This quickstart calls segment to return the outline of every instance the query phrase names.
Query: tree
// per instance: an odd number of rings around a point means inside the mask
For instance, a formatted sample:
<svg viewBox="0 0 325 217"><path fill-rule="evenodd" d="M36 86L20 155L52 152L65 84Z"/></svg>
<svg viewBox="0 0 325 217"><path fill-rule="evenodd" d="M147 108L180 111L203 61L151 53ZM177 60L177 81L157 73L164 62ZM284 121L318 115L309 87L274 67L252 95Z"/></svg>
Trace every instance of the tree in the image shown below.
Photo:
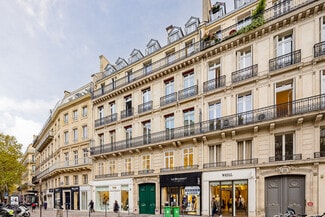
<svg viewBox="0 0 325 217"><path fill-rule="evenodd" d="M22 145L18 143L15 137L7 135L0 133L0 198L3 202L4 193L7 192L15 186L13 185L21 183L20 182L22 174L25 170L24 166L19 162L22 156L21 148L22 150Z"/></svg>

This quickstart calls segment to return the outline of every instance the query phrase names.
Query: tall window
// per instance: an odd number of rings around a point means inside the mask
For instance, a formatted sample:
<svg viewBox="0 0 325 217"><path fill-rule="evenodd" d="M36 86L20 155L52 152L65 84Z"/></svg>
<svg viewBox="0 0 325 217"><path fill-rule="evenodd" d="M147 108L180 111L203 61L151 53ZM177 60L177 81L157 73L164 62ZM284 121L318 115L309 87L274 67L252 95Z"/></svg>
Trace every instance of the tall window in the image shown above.
<svg viewBox="0 0 325 217"><path fill-rule="evenodd" d="M184 84L183 83L184 89L194 86L194 71L191 71L191 72L183 74Z"/></svg>
<svg viewBox="0 0 325 217"><path fill-rule="evenodd" d="M209 146L209 163L216 163L221 162L221 144L216 144L218 145L213 145Z"/></svg>
<svg viewBox="0 0 325 217"><path fill-rule="evenodd" d="M65 184L65 185L69 185L69 176L64 176Z"/></svg>
<svg viewBox="0 0 325 217"><path fill-rule="evenodd" d="M164 155L164 167L169 169L173 169L174 167L174 155L173 151L166 151Z"/></svg>
<svg viewBox="0 0 325 217"><path fill-rule="evenodd" d="M129 83L133 81L133 75L132 71L128 71L127 73L126 71L126 78L128 83Z"/></svg>
<svg viewBox="0 0 325 217"><path fill-rule="evenodd" d="M248 67L252 65L252 58L251 47L248 48L237 52L238 64L238 69L243 69Z"/></svg>
<svg viewBox="0 0 325 217"><path fill-rule="evenodd" d="M320 157L325 157L325 128L322 128L320 131Z"/></svg>
<svg viewBox="0 0 325 217"><path fill-rule="evenodd" d="M238 118L238 124L244 124L252 121L252 112L251 114L252 106L252 96L250 92L246 92L248 93L241 94L237 96L237 113L239 113Z"/></svg>
<svg viewBox="0 0 325 217"><path fill-rule="evenodd" d="M221 74L221 69L220 60L219 60L216 62L210 63L208 69L208 81L213 80L219 78L220 78Z"/></svg>
<svg viewBox="0 0 325 217"><path fill-rule="evenodd" d="M83 106L85 107L82 107L82 116L85 117L89 114L86 113L88 113L88 109L87 106Z"/></svg>
<svg viewBox="0 0 325 217"><path fill-rule="evenodd" d="M103 162L99 162L98 165L98 175L103 175L104 173L104 163Z"/></svg>
<svg viewBox="0 0 325 217"><path fill-rule="evenodd" d="M246 26L248 26L251 22L251 18L249 15L248 17L240 18L238 19L237 26L237 30L239 30Z"/></svg>
<svg viewBox="0 0 325 217"><path fill-rule="evenodd" d="M114 130L109 132L110 138L110 143L113 149L113 146L115 146L116 140L116 131Z"/></svg>
<svg viewBox="0 0 325 217"><path fill-rule="evenodd" d="M292 133L287 133L289 134L276 135L275 138L275 161L293 160L294 146L294 134Z"/></svg>
<svg viewBox="0 0 325 217"><path fill-rule="evenodd" d="M79 129L75 128L73 130L73 138L74 142L77 142L78 140L78 130Z"/></svg>
<svg viewBox="0 0 325 217"><path fill-rule="evenodd" d="M194 165L194 160L193 162L194 156L194 152L193 148L185 148L187 149L183 149L183 166L185 167L189 167Z"/></svg>
<svg viewBox="0 0 325 217"><path fill-rule="evenodd" d="M188 55L188 56L194 53L195 49L194 51L194 39L191 40L185 43L186 51L186 55Z"/></svg>
<svg viewBox="0 0 325 217"><path fill-rule="evenodd" d="M79 180L78 179L78 175L74 175L73 178L74 182L73 180L74 184L74 185L78 185Z"/></svg>
<svg viewBox="0 0 325 217"><path fill-rule="evenodd" d="M144 104L150 101L151 99L151 92L150 88L148 88L142 91L142 96L143 102Z"/></svg>
<svg viewBox="0 0 325 217"><path fill-rule="evenodd" d="M128 126L126 127L125 128L126 142L126 146L127 148L132 146L132 126Z"/></svg>
<svg viewBox="0 0 325 217"><path fill-rule="evenodd" d="M98 115L99 119L103 119L104 117L104 108L105 107L102 106L98 107Z"/></svg>
<svg viewBox="0 0 325 217"><path fill-rule="evenodd" d="M116 173L116 167L115 160L111 160L110 162L109 160L109 174L113 174Z"/></svg>
<svg viewBox="0 0 325 217"><path fill-rule="evenodd" d="M142 169L145 170L150 170L151 168L151 164L150 155L143 155L142 158Z"/></svg>
<svg viewBox="0 0 325 217"><path fill-rule="evenodd" d="M221 117L221 102L219 101L214 103L209 104L209 129L212 130L220 129L221 125L220 127L221 122L219 118Z"/></svg>
<svg viewBox="0 0 325 217"><path fill-rule="evenodd" d="M174 137L174 114L169 115L165 116L165 123L166 135L166 139L173 139Z"/></svg>
<svg viewBox="0 0 325 217"><path fill-rule="evenodd" d="M69 135L68 131L65 131L64 134L64 143L67 144L69 143Z"/></svg>
<svg viewBox="0 0 325 217"><path fill-rule="evenodd" d="M152 70L152 65L151 61L149 62L144 63L144 74L146 75L151 74Z"/></svg>
<svg viewBox="0 0 325 217"><path fill-rule="evenodd" d="M142 123L143 127L143 140L144 144L149 144L151 141L151 122L149 121L144 122Z"/></svg>
<svg viewBox="0 0 325 217"><path fill-rule="evenodd" d="M293 44L292 33L290 32L285 34L277 36L276 38L277 42L276 49L276 53L277 57L290 53L293 51Z"/></svg>
<svg viewBox="0 0 325 217"><path fill-rule="evenodd" d="M321 94L325 94L325 70L322 70L321 73Z"/></svg>
<svg viewBox="0 0 325 217"><path fill-rule="evenodd" d="M124 161L124 172L129 173L132 171L131 166L131 158L125 158Z"/></svg>
<svg viewBox="0 0 325 217"><path fill-rule="evenodd" d="M74 164L77 165L78 165L78 152L76 149L74 152L73 150L74 156Z"/></svg>
<svg viewBox="0 0 325 217"><path fill-rule="evenodd" d="M98 136L99 140L99 144L101 148L104 146L104 134L99 134Z"/></svg>
<svg viewBox="0 0 325 217"><path fill-rule="evenodd" d="M320 20L320 38L321 42L324 42L325 40L325 17L321 17Z"/></svg>
<svg viewBox="0 0 325 217"><path fill-rule="evenodd" d="M115 77L113 78L111 78L111 83L113 91L116 87L116 82L117 78Z"/></svg>
<svg viewBox="0 0 325 217"><path fill-rule="evenodd" d="M273 1L273 7L274 17L276 17L286 13L290 11L291 5L294 2L292 1L280 0L277 0Z"/></svg>
<svg viewBox="0 0 325 217"><path fill-rule="evenodd" d="M166 53L167 59L167 64L172 64L176 59L175 51L171 51Z"/></svg>
<svg viewBox="0 0 325 217"><path fill-rule="evenodd" d="M132 115L132 96L130 96L132 95L128 96L124 98L125 104L126 115L127 117L131 115Z"/></svg>
<svg viewBox="0 0 325 217"><path fill-rule="evenodd" d="M69 166L69 153L67 152L64 153L65 161L65 165L68 166Z"/></svg>
<svg viewBox="0 0 325 217"><path fill-rule="evenodd" d="M83 162L84 164L88 163L88 150L87 149L83 149Z"/></svg>
<svg viewBox="0 0 325 217"><path fill-rule="evenodd" d="M184 136L193 135L194 133L194 108L190 108L192 109L185 110L183 111L184 119Z"/></svg>
<svg viewBox="0 0 325 217"><path fill-rule="evenodd" d="M64 124L67 124L68 122L68 113L64 114Z"/></svg>
<svg viewBox="0 0 325 217"><path fill-rule="evenodd" d="M88 175L86 174L84 174L82 175L83 179L83 184L88 184Z"/></svg>
<svg viewBox="0 0 325 217"><path fill-rule="evenodd" d="M116 106L115 102L111 102L110 105L110 114L112 115L116 113Z"/></svg>
<svg viewBox="0 0 325 217"><path fill-rule="evenodd" d="M88 129L87 125L83 125L85 126L82 126L82 138L85 139L83 140L88 139Z"/></svg>
<svg viewBox="0 0 325 217"><path fill-rule="evenodd" d="M237 144L237 159L240 160L247 160L252 159L252 140L246 140L242 141L238 141Z"/></svg>
<svg viewBox="0 0 325 217"><path fill-rule="evenodd" d="M290 115L292 111L292 107L293 93L294 90L293 85L293 80L287 80L289 81L280 82L276 84L276 98L277 112L277 116L280 117L288 115Z"/></svg>
<svg viewBox="0 0 325 217"><path fill-rule="evenodd" d="M75 122L78 118L78 112L79 111L75 110L73 112L73 119Z"/></svg>

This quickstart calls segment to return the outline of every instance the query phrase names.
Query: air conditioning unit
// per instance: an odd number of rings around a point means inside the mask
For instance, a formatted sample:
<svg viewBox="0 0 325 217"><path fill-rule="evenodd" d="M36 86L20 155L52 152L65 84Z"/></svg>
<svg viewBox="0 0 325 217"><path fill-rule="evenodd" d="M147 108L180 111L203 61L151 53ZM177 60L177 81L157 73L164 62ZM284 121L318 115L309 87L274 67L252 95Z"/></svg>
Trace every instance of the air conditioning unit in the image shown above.
<svg viewBox="0 0 325 217"><path fill-rule="evenodd" d="M266 119L266 115L263 113L258 115L258 120L261 121L262 121Z"/></svg>

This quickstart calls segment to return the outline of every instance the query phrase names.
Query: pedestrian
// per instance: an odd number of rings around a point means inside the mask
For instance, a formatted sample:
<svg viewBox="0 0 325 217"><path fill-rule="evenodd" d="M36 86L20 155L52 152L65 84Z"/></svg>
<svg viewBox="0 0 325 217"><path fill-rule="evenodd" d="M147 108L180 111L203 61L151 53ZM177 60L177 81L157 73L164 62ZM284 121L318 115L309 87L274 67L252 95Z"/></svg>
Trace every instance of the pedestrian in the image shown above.
<svg viewBox="0 0 325 217"><path fill-rule="evenodd" d="M115 200L114 207L113 208L115 213L117 213L119 210L119 205L117 201L118 200Z"/></svg>
<svg viewBox="0 0 325 217"><path fill-rule="evenodd" d="M215 199L215 197L213 196L211 201L212 217L213 217L217 214L218 210L217 209L217 205Z"/></svg>
<svg viewBox="0 0 325 217"><path fill-rule="evenodd" d="M32 205L32 212L34 212L36 207L36 203L32 203L31 207Z"/></svg>
<svg viewBox="0 0 325 217"><path fill-rule="evenodd" d="M94 207L94 202L92 200L89 202L89 206L90 212L95 212Z"/></svg>

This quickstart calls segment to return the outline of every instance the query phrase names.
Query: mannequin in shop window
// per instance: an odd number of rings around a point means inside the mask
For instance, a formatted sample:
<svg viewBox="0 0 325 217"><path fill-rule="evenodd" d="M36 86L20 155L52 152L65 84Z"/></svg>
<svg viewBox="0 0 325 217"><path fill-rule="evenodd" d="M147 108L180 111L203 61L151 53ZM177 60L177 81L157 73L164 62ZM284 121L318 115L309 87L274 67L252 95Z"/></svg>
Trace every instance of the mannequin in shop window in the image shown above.
<svg viewBox="0 0 325 217"><path fill-rule="evenodd" d="M217 208L220 212L220 197L218 194L215 199Z"/></svg>
<svg viewBox="0 0 325 217"><path fill-rule="evenodd" d="M192 211L196 210L196 196L194 195L192 195Z"/></svg>
<svg viewBox="0 0 325 217"><path fill-rule="evenodd" d="M188 205L188 200L187 195L184 195L182 201L182 207L183 211L186 211L186 209Z"/></svg>

